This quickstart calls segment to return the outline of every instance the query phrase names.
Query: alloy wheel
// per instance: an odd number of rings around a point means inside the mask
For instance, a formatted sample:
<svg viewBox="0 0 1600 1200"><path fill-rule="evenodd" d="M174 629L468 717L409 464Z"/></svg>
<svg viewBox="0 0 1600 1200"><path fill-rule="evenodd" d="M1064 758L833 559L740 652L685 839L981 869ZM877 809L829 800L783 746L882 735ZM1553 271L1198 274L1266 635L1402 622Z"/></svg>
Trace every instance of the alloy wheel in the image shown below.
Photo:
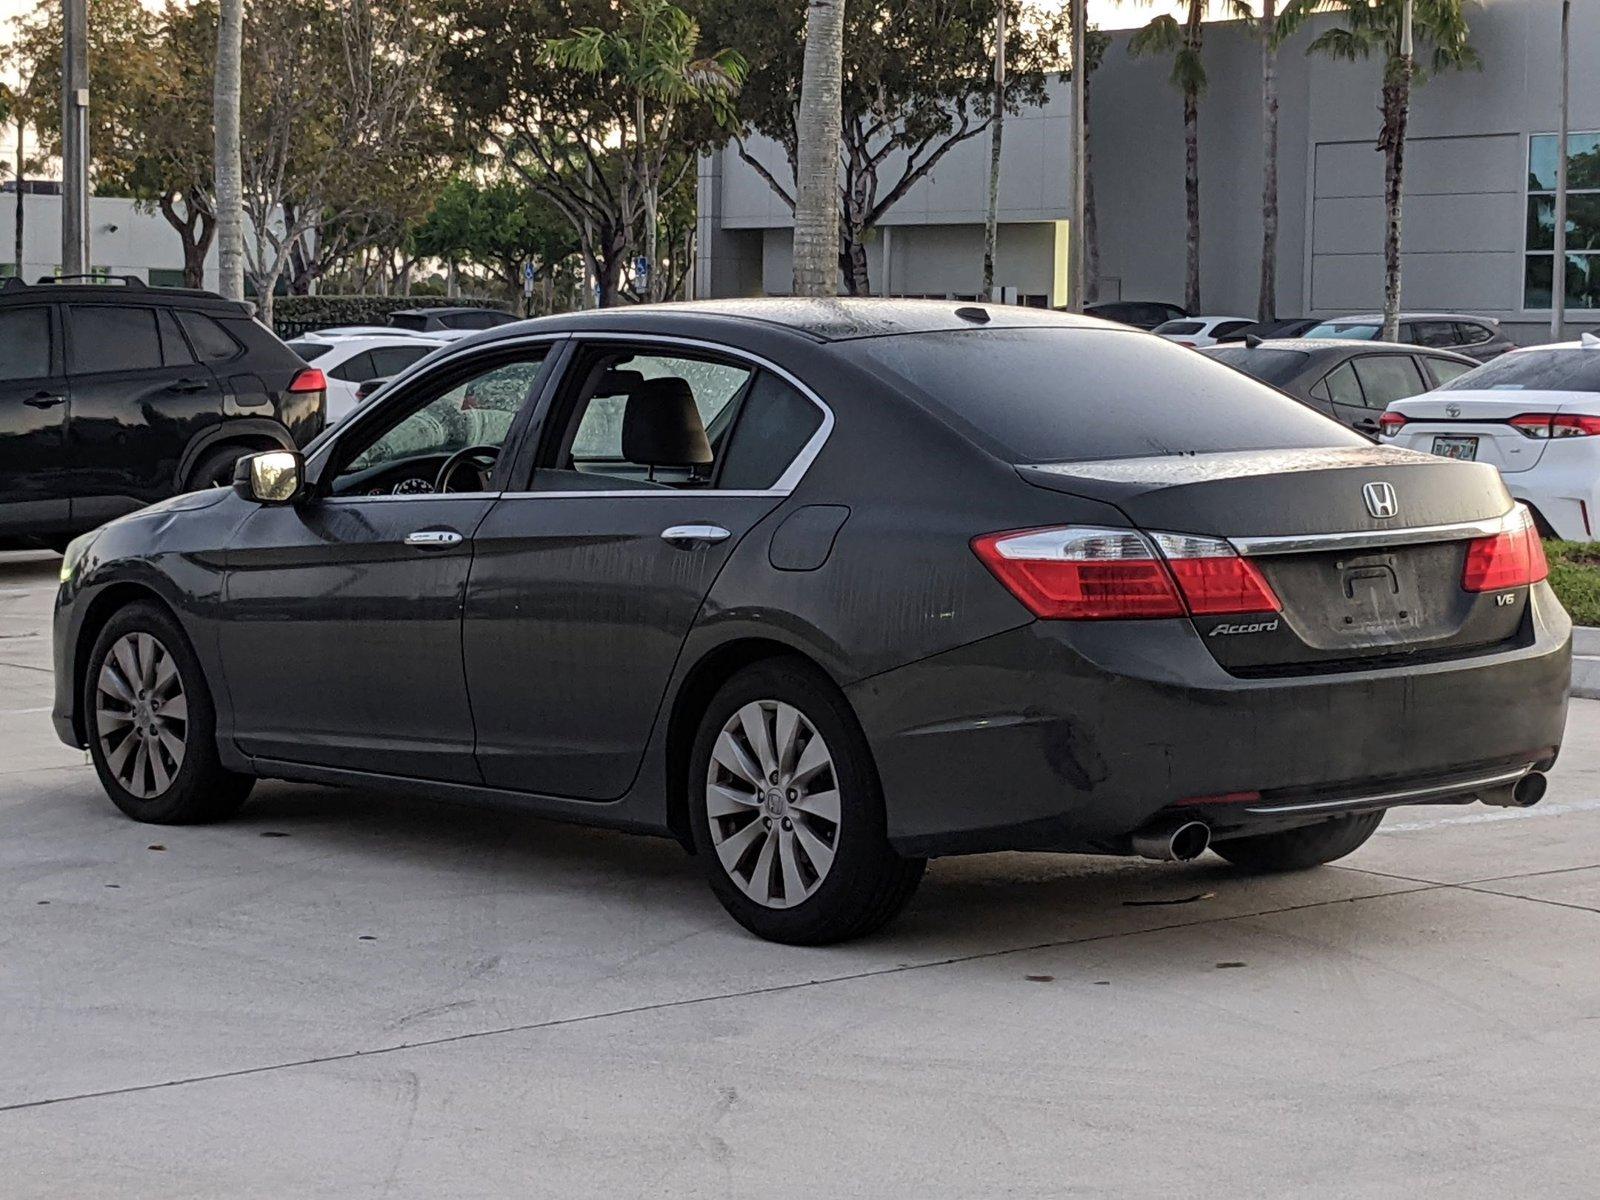
<svg viewBox="0 0 1600 1200"><path fill-rule="evenodd" d="M827 875L839 846L841 808L837 777L829 747L814 725L794 706L778 700L756 700L743 705L727 719L714 744L707 772L705 799L712 844L728 877L755 903L778 909L794 907L813 895Z"/></svg>
<svg viewBox="0 0 1600 1200"><path fill-rule="evenodd" d="M96 685L96 732L106 765L122 787L136 798L150 799L166 792L182 766L187 742L188 710L183 682L170 651L152 634L132 631L112 644L101 666Z"/></svg>

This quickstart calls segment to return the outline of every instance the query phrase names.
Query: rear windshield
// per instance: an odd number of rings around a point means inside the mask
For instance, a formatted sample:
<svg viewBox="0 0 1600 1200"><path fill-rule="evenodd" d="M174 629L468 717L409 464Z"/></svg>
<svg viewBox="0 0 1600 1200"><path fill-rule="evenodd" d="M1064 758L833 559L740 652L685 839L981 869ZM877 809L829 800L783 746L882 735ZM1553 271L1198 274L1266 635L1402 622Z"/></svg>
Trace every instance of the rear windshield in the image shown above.
<svg viewBox="0 0 1600 1200"><path fill-rule="evenodd" d="M1374 340L1378 338L1381 327L1375 324L1363 323L1350 323L1330 321L1315 326L1300 336L1311 338L1332 338L1362 340Z"/></svg>
<svg viewBox="0 0 1600 1200"><path fill-rule="evenodd" d="M1010 462L1041 463L1240 450L1365 446L1368 441L1302 404L1192 350L1139 333L1100 329L1035 328L937 332L862 339L839 346L844 355L873 371L893 377L935 412Z"/></svg>
<svg viewBox="0 0 1600 1200"><path fill-rule="evenodd" d="M1600 392L1600 347L1511 352L1445 383L1437 390L1471 390L1512 391L1535 390Z"/></svg>
<svg viewBox="0 0 1600 1200"><path fill-rule="evenodd" d="M295 352L302 360L309 363L332 349L331 344L297 340L287 343L289 348Z"/></svg>
<svg viewBox="0 0 1600 1200"><path fill-rule="evenodd" d="M1296 351L1241 347L1229 347L1206 351L1206 356L1269 384L1281 385L1303 370L1310 357L1308 353Z"/></svg>

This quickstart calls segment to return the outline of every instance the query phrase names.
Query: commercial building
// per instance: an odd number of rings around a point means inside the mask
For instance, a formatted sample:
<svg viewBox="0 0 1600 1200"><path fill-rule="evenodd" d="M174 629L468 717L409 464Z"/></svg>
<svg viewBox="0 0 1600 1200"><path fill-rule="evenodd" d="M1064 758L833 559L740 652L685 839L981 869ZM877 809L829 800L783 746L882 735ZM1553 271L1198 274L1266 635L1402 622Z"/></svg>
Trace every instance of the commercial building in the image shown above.
<svg viewBox="0 0 1600 1200"><path fill-rule="evenodd" d="M1458 309L1499 318L1514 339L1533 342L1547 335L1552 268L1553 188L1559 92L1559 0L1484 0L1471 11L1472 40L1484 69L1435 75L1415 91L1407 152L1402 301L1411 309ZM1376 150L1381 62L1349 63L1305 55L1305 48L1333 18L1319 17L1285 46L1280 55L1280 226L1277 277L1279 315L1319 315L1376 309L1382 301L1382 157ZM1098 298L1182 300L1184 265L1183 139L1180 96L1168 81L1169 59L1130 57L1127 32L1117 33L1092 81L1092 166L1099 231ZM1261 244L1261 63L1259 42L1239 23L1218 23L1207 27L1204 57L1210 83L1200 106L1202 302L1208 312L1256 312ZM888 214L868 252L874 293L967 296L979 291L989 148L986 134L958 146ZM997 281L1034 303L1066 303L1066 220L1070 214L1069 84L1057 82L1045 107L1007 119L1002 163ZM728 148L706 157L701 169L698 295L782 294L791 286L790 213L761 177ZM1600 10L1577 4L1574 11L1568 313L1574 326L1600 325L1600 73L1592 70L1600 35ZM757 142L751 148L782 178L788 170L776 145Z"/></svg>
<svg viewBox="0 0 1600 1200"><path fill-rule="evenodd" d="M155 208L145 208L129 198L93 197L90 206L90 260L94 273L135 276L150 284L160 286L183 286L183 255L178 235ZM29 281L58 273L61 261L61 200L58 183L31 184L22 197L24 242L20 272L15 261L16 186L9 182L0 193L0 277L20 274ZM206 260L205 284L212 288L217 282L216 251L214 244Z"/></svg>

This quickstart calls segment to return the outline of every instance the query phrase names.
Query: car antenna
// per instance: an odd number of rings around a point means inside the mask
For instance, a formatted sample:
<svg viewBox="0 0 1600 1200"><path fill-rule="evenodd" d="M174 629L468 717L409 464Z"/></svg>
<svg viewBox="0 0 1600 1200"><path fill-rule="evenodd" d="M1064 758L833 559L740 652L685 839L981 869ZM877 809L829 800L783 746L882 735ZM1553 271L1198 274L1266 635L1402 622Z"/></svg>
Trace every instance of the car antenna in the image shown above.
<svg viewBox="0 0 1600 1200"><path fill-rule="evenodd" d="M1246 347L1252 349L1259 347L1266 340L1259 335L1253 334L1247 334L1244 339Z"/></svg>
<svg viewBox="0 0 1600 1200"><path fill-rule="evenodd" d="M962 319L979 323L988 323L991 318L987 310L977 306L962 306L955 309L955 316Z"/></svg>

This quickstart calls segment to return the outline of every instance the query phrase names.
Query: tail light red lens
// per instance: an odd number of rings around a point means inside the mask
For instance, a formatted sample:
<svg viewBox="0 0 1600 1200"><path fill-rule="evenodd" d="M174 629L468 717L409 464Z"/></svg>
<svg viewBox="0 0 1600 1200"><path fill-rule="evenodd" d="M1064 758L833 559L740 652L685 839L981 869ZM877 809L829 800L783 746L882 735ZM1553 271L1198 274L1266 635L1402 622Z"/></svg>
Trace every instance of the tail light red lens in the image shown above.
<svg viewBox="0 0 1600 1200"><path fill-rule="evenodd" d="M1519 505L1503 531L1494 535L1473 540L1469 545L1463 572L1462 587L1469 592L1488 592L1527 586L1545 579L1548 574L1548 565L1543 546L1528 509Z"/></svg>
<svg viewBox="0 0 1600 1200"><path fill-rule="evenodd" d="M304 393L326 391L326 378L323 371L317 368L305 368L298 372L291 381L287 390L291 393Z"/></svg>
<svg viewBox="0 0 1600 1200"><path fill-rule="evenodd" d="M1408 422L1408 418L1397 412L1387 411L1380 415L1378 422L1381 433L1386 436L1393 436Z"/></svg>
<svg viewBox="0 0 1600 1200"><path fill-rule="evenodd" d="M1577 414L1553 414L1531 413L1513 417L1507 422L1531 439L1557 439L1600 435L1600 416Z"/></svg>
<svg viewBox="0 0 1600 1200"><path fill-rule="evenodd" d="M1037 617L1048 619L1144 619L1280 611L1279 601L1255 565L1239 557L1229 544L1221 540L1159 533L1151 539L1136 531L1079 527L1063 527L992 534L973 539L973 550L1002 584Z"/></svg>

